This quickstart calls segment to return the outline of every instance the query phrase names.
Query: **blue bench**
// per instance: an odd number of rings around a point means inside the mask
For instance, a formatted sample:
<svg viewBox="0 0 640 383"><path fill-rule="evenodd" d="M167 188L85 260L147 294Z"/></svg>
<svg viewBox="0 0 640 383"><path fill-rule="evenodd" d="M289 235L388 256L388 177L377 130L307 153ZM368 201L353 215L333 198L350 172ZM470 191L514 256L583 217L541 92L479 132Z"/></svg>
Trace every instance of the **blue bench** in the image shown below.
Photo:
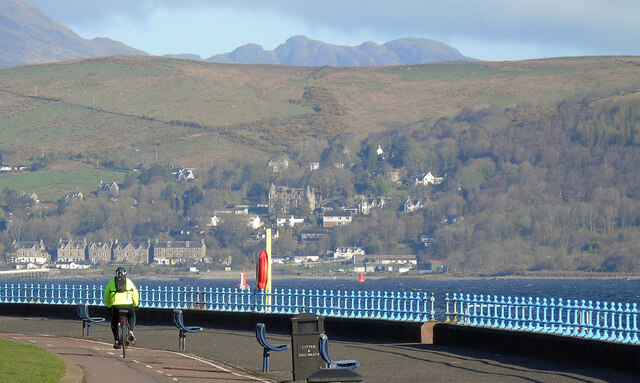
<svg viewBox="0 0 640 383"><path fill-rule="evenodd" d="M320 355L325 362L329 365L329 368L343 368L354 369L358 367L359 363L355 360L341 360L335 361L331 359L328 353L328 337L322 332L319 336L319 340L318 344L319 350Z"/></svg>
<svg viewBox="0 0 640 383"><path fill-rule="evenodd" d="M101 317L90 317L88 310L88 304L77 304L77 311L78 315L83 322L83 337L90 338L91 326L92 323L100 323L105 321L105 318Z"/></svg>
<svg viewBox="0 0 640 383"><path fill-rule="evenodd" d="M266 329L264 323L256 323L256 337L258 341L263 348L263 372L269 372L270 366L270 351L283 351L288 349L290 345L284 345L274 346L268 343L266 339Z"/></svg>
<svg viewBox="0 0 640 383"><path fill-rule="evenodd" d="M179 309L175 309L173 312L173 320L174 324L179 330L179 350L185 350L186 346L186 333L196 333L201 331L202 329L201 327L191 326L185 326L183 319L183 312Z"/></svg>
<svg viewBox="0 0 640 383"><path fill-rule="evenodd" d="M323 332L319 336L318 346L320 355L329 368L320 369L309 375L307 378L307 383L336 382L360 382L363 380L363 376L355 370L360 364L355 360L339 360L335 361L331 359L328 353L328 337Z"/></svg>

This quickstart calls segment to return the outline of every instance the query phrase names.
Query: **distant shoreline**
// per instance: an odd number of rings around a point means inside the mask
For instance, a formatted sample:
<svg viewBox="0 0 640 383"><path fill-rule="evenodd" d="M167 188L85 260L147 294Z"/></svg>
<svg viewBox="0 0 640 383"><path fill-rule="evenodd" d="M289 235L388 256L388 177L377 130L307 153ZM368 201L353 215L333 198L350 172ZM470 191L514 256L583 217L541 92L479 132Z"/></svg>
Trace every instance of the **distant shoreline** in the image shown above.
<svg viewBox="0 0 640 383"><path fill-rule="evenodd" d="M497 275L469 274L399 274L365 273L365 280L416 279L432 281L492 280L640 280L640 274L599 272L566 272L535 272L519 274ZM218 271L190 272L181 272L169 275L146 273L136 275L135 271L130 272L130 276L133 280L174 281L187 279L202 280L240 280L241 271L236 270L230 271ZM46 279L55 280L80 280L84 281L95 280L102 281L111 278L111 270L95 270L74 271L68 270L53 270ZM315 273L303 274L280 274L276 271L273 275L274 280L283 279L334 280L357 280L359 273L344 273L322 274ZM245 272L248 281L256 279L252 272Z"/></svg>

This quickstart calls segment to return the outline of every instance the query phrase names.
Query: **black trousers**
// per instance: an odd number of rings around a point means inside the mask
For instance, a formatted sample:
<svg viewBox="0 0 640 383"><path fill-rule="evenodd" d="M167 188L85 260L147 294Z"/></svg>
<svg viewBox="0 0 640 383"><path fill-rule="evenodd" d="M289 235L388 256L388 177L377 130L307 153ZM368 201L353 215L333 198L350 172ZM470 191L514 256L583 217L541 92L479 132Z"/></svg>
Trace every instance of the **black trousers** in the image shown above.
<svg viewBox="0 0 640 383"><path fill-rule="evenodd" d="M118 330L119 312L121 309L128 310L128 314L127 316L129 324L130 330L133 331L136 323L135 311L133 305L113 305L111 308L111 312L112 316L111 321L111 329L114 337L114 341L118 339Z"/></svg>

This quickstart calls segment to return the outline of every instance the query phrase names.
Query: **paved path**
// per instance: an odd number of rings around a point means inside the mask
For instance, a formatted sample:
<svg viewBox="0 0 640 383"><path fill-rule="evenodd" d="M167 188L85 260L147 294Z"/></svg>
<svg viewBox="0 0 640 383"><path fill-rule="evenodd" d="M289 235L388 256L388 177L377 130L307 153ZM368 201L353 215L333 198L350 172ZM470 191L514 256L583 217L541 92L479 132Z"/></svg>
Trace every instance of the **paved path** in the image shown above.
<svg viewBox="0 0 640 383"><path fill-rule="evenodd" d="M67 364L67 372L63 382L76 383L134 382L139 383L170 382L271 382L271 380L256 378L231 370L204 358L175 352L132 347L127 350L127 357L123 360L121 351L113 349L111 344L91 340L43 335L21 334L0 334L5 339L31 344L45 349L61 357Z"/></svg>
<svg viewBox="0 0 640 383"><path fill-rule="evenodd" d="M82 321L39 318L24 318L0 316L0 337L35 344L57 354L70 362L70 373L62 383L79 383L83 372L87 383L113 383L115 375L125 378L114 381L156 382L277 382L292 381L292 357L290 351L272 352L270 373L262 373L262 348L258 345L253 330L241 331L207 327L200 333L187 334L187 352L178 352L178 330L172 326L145 326L140 323L136 329L138 344L130 349L125 360L111 347L112 337L108 323L92 325L91 340L82 339ZM580 383L595 382L640 382L640 375L509 355L500 355L465 349L406 343L385 343L341 340L335 339L330 337L329 352L334 359L357 359L361 365L358 370L370 383L421 382L527 383L536 382ZM290 344L290 336L286 334L272 334L267 327L267 338L274 344Z"/></svg>

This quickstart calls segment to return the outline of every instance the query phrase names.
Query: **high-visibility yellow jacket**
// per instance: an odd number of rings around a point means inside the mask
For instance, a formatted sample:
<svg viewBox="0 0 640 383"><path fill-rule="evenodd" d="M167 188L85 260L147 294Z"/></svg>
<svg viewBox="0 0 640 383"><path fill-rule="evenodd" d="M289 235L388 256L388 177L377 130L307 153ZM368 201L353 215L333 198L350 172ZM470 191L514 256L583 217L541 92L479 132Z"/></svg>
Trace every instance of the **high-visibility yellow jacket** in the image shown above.
<svg viewBox="0 0 640 383"><path fill-rule="evenodd" d="M114 305L132 305L137 307L139 302L139 294L137 289L133 282L130 279L126 278L126 288L125 292L119 293L116 290L115 282L115 278L112 278L108 283L105 289L104 294L105 306L109 308Z"/></svg>

